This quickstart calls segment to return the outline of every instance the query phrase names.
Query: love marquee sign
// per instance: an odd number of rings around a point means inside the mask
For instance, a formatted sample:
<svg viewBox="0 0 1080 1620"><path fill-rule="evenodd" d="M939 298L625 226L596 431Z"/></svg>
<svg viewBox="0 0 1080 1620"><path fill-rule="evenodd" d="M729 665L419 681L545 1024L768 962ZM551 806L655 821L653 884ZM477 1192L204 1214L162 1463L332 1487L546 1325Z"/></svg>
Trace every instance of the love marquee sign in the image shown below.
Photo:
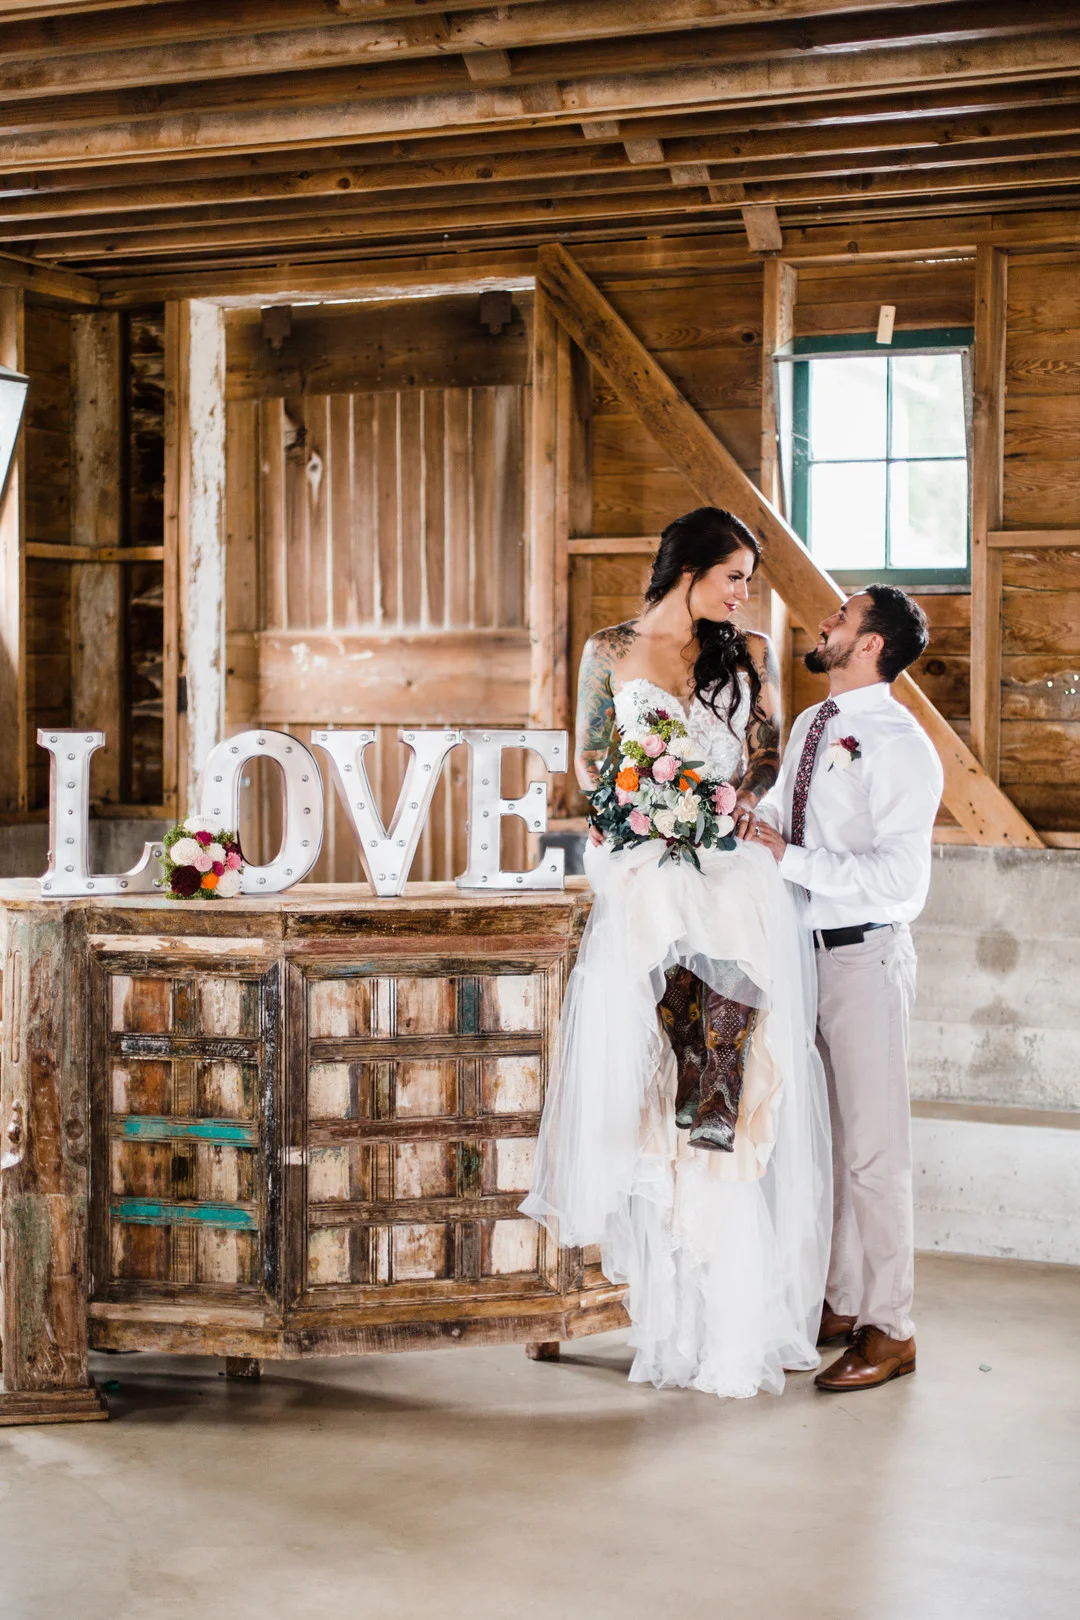
<svg viewBox="0 0 1080 1620"><path fill-rule="evenodd" d="M367 877L378 896L401 895L445 760L453 747L463 743L469 748L467 870L455 879L460 889L561 889L564 885L564 851L548 849L537 866L519 873L500 870L500 826L503 816L520 816L533 834L547 830L548 785L534 781L519 799L501 798L502 755L510 747L536 752L550 772L564 772L569 758L567 732L551 730L448 728L398 731L411 753L390 828L383 827L363 758L376 733L369 729L315 731L311 740L327 757L330 779L347 812ZM323 838L325 807L323 776L313 752L295 737L269 729L251 729L228 738L212 749L198 780L196 810L223 826L238 827L241 775L253 759L272 759L281 769L284 793L282 842L276 857L266 865L245 865L240 892L259 895L279 893L306 878L318 858ZM40 883L44 898L145 893L162 887L160 843L147 843L140 861L126 874L97 874L89 870L88 831L91 755L105 744L104 732L47 728L37 731L38 743L50 753L50 864Z"/></svg>

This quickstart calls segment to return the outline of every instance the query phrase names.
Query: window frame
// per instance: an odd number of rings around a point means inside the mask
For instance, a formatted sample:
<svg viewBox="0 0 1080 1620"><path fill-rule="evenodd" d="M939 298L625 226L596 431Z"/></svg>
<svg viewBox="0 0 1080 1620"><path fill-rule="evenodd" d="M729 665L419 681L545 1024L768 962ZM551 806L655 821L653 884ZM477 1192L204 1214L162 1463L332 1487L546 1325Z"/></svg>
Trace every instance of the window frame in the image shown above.
<svg viewBox="0 0 1080 1620"><path fill-rule="evenodd" d="M968 481L967 532L967 562L965 568L895 568L885 565L874 569L828 570L838 584L846 588L859 587L877 581L909 588L960 590L971 587L972 394L972 359L975 329L966 327L895 332L890 345L878 345L875 333L796 338L788 354L776 357L792 363L791 505L792 527L808 547L810 474L809 431L810 360L856 355L888 359L897 353L916 354L960 353L963 377ZM935 458L886 456L886 548L889 539L888 472L894 462L916 462ZM891 376L888 411L891 424ZM960 457L936 458L956 461Z"/></svg>

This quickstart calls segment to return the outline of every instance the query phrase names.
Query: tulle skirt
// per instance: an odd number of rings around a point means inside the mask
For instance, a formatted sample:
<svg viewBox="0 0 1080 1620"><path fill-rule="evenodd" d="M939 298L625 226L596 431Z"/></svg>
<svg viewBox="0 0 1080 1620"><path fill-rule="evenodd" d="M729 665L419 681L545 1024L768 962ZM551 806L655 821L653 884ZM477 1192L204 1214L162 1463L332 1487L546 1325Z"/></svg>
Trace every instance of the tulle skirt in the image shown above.
<svg viewBox="0 0 1080 1620"><path fill-rule="evenodd" d="M816 995L811 937L801 915L801 897L780 877L773 857L759 846L741 842L733 852L701 851L702 871L670 861L659 867L660 846L654 842L616 853L607 845L587 847L586 872L596 897L563 1005L558 1055L541 1126L532 1190L522 1208L566 1246L600 1245L603 1272L614 1284L626 1284L635 1356L630 1379L742 1397L783 1390L785 1371L818 1365L815 1343L825 1284L831 1229L831 1157L825 1078L814 1042ZM747 1058L734 1153L693 1149L674 1123L676 1061L657 1014L667 968L681 962L723 995L759 1009Z"/></svg>

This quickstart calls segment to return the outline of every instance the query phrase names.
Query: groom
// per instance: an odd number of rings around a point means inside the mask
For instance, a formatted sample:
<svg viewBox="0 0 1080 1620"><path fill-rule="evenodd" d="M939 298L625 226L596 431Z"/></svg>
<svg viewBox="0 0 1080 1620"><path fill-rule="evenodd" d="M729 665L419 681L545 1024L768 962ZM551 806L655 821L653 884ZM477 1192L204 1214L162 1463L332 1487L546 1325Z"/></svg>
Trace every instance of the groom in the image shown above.
<svg viewBox="0 0 1080 1620"><path fill-rule="evenodd" d="M936 752L916 720L891 696L888 684L924 652L929 639L925 614L897 587L871 584L822 622L818 644L804 658L808 670L829 676L829 699L796 719L777 783L738 829L770 849L784 877L808 892L818 971L818 1043L827 1075L834 1147L834 1229L827 1292L818 1343L849 1342L851 1347L814 1381L825 1392L871 1388L916 1369L913 1322L913 1199L907 1059L908 1028L915 987L915 956L908 924L921 912L930 884L932 831L944 780Z"/></svg>

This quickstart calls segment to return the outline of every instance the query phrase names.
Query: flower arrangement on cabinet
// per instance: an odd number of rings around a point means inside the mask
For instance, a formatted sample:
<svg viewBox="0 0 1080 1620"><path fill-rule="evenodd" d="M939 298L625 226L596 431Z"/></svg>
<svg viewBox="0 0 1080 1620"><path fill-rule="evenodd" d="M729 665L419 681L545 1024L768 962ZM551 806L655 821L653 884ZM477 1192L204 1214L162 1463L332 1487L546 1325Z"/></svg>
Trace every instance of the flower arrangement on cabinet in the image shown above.
<svg viewBox="0 0 1080 1620"><path fill-rule="evenodd" d="M231 898L239 894L244 865L236 832L219 828L209 817L193 815L166 833L163 842L164 890L172 898L209 900Z"/></svg>
<svg viewBox="0 0 1080 1620"><path fill-rule="evenodd" d="M600 784L590 795L590 819L616 850L660 839L666 845L659 864L669 860L688 861L700 871L699 848L715 848L729 851L735 848L733 811L737 797L731 783L706 781L699 773L705 762L693 758L696 749L684 723L661 708L647 713L642 726L621 739L619 755L612 755L601 772Z"/></svg>

